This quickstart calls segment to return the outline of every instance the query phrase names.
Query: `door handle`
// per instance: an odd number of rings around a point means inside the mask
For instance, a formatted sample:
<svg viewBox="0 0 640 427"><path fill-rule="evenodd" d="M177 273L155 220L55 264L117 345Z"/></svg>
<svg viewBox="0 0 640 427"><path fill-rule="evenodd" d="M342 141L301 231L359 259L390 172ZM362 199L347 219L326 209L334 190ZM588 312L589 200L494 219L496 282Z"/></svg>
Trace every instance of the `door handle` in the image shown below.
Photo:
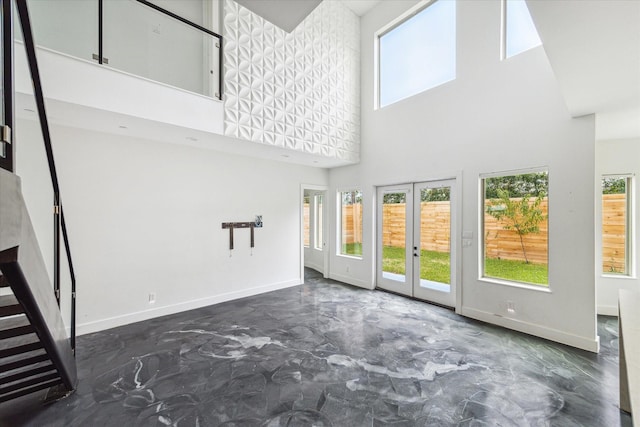
<svg viewBox="0 0 640 427"><path fill-rule="evenodd" d="M419 257L419 254L417 253L412 254L415 256L413 257Z"/></svg>

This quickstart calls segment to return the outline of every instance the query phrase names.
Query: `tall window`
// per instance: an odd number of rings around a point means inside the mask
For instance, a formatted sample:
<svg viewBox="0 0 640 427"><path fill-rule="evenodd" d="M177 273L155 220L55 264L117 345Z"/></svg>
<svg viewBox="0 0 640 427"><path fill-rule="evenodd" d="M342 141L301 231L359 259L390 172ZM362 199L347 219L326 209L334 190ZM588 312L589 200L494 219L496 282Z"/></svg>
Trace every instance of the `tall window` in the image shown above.
<svg viewBox="0 0 640 427"><path fill-rule="evenodd" d="M323 248L324 237L323 234L323 194L316 194L314 197L314 210L315 214L314 217L315 221L314 234L314 248L318 250L322 250Z"/></svg>
<svg viewBox="0 0 640 427"><path fill-rule="evenodd" d="M483 220L482 224L483 248L482 276L503 281L548 286L548 171L532 171L527 173L506 175L496 174L488 175L482 178L483 200Z"/></svg>
<svg viewBox="0 0 640 427"><path fill-rule="evenodd" d="M632 176L606 176L602 178L602 274L628 276L632 274L632 240L631 236L632 226L632 208L631 204Z"/></svg>
<svg viewBox="0 0 640 427"><path fill-rule="evenodd" d="M338 193L339 203L340 209L339 213L340 231L338 245L339 254L342 255L360 257L362 256L362 193L358 190L353 190L349 191L342 191Z"/></svg>
<svg viewBox="0 0 640 427"><path fill-rule="evenodd" d="M415 13L410 13L409 17L378 35L379 61L379 106L383 107L455 79L456 75L456 2L452 0L433 1L425 8Z"/></svg>
<svg viewBox="0 0 640 427"><path fill-rule="evenodd" d="M503 21L503 52L502 57L506 59L538 46L542 44L535 26L528 9L525 0L502 0L503 14L502 13Z"/></svg>

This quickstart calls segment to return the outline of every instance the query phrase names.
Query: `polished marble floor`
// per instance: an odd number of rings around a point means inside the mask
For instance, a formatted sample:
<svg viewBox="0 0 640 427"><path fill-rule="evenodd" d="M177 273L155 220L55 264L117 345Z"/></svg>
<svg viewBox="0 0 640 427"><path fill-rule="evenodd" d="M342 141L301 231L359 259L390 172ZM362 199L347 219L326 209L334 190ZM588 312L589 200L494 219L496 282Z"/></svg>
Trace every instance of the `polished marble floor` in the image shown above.
<svg viewBox="0 0 640 427"><path fill-rule="evenodd" d="M0 405L0 426L23 426L387 426L631 426L630 417L618 410L618 359L617 318L599 318L602 351L598 355L466 319L448 310L379 291L367 291L326 280L309 270L304 285L79 337L77 354L80 380L76 394L52 404L41 405L36 396Z"/></svg>

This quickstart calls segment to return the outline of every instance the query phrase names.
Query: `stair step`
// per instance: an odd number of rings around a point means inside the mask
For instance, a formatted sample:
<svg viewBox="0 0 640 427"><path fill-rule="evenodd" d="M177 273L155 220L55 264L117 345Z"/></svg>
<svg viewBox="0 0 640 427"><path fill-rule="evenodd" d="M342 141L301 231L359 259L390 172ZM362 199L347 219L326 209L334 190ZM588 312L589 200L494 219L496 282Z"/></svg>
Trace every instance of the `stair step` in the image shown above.
<svg viewBox="0 0 640 427"><path fill-rule="evenodd" d="M11 362L0 365L0 372L6 372L26 366L32 365L43 362L49 360L49 356L45 353L40 354L27 358L21 359Z"/></svg>
<svg viewBox="0 0 640 427"><path fill-rule="evenodd" d="M59 379L59 376L57 372L53 372L48 374L42 375L28 379L23 381L13 382L12 384L0 387L0 395L2 395L24 388L28 387L45 382L51 381L52 380Z"/></svg>
<svg viewBox="0 0 640 427"><path fill-rule="evenodd" d="M4 296L0 296L0 317L5 317L14 315L24 313L24 311L21 305L18 301L14 295L6 295Z"/></svg>
<svg viewBox="0 0 640 427"><path fill-rule="evenodd" d="M0 359L36 350L43 348L41 342L37 341L30 343L24 344L12 347L4 348L0 350Z"/></svg>
<svg viewBox="0 0 640 427"><path fill-rule="evenodd" d="M7 384L23 379L51 372L56 372L55 368L52 364L48 363L42 366L34 367L3 377L0 377L0 385Z"/></svg>
<svg viewBox="0 0 640 427"><path fill-rule="evenodd" d="M37 384L31 387L21 389L13 393L5 394L0 395L0 402L5 402L34 392L52 387L57 385L62 384L62 380L58 378L49 381Z"/></svg>
<svg viewBox="0 0 640 427"><path fill-rule="evenodd" d="M10 286L8 282L2 274L0 274L0 288L10 287L8 286Z"/></svg>
<svg viewBox="0 0 640 427"><path fill-rule="evenodd" d="M36 332L32 325L27 325L23 326L7 329L0 331L0 339L5 339L25 335L30 334Z"/></svg>

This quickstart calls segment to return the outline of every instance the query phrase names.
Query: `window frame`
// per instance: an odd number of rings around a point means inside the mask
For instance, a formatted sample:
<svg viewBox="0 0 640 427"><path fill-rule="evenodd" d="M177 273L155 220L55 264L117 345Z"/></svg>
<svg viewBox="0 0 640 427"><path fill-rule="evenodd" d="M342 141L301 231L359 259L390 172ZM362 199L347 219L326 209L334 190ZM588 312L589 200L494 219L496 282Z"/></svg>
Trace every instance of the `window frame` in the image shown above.
<svg viewBox="0 0 640 427"><path fill-rule="evenodd" d="M346 189L338 189L336 193L336 225L337 223L336 232L336 256L353 259L362 260L364 251L362 249L360 255L346 254L342 252L342 242L343 234L342 236L343 216L342 214L343 210L343 206L342 202L343 198L343 193L360 193L360 197L362 198L361 204L364 205L364 193L359 186L354 186ZM363 221L361 221L360 227L361 233L362 231Z"/></svg>
<svg viewBox="0 0 640 427"><path fill-rule="evenodd" d="M550 228L551 208L550 185L550 175L549 168L544 166L522 169L510 170L480 174L478 182L478 233L479 237L478 264L478 280L482 282L520 288L548 293L552 293L552 287L549 274L549 250L551 243ZM485 275L485 260L486 248L485 225L485 179L529 174L546 172L548 178L547 191L547 213L546 217L547 225L547 284L538 284L488 276Z"/></svg>
<svg viewBox="0 0 640 427"><path fill-rule="evenodd" d="M434 4L440 0L420 0L417 4L410 8L405 12L385 25L374 33L374 110L378 110L382 108L387 107L427 91L443 85L456 79L457 77L457 41L456 39L456 50L453 55L456 59L456 74L453 79L447 81L409 96L393 102L384 106L381 106L380 98L381 94L381 74L380 70L381 66L380 43L380 39L385 35L397 28L415 16ZM457 9L456 10L456 38L457 39Z"/></svg>
<svg viewBox="0 0 640 427"><path fill-rule="evenodd" d="M635 174L631 173L621 174L602 174L600 178L600 207L601 211L600 220L600 276L609 279L634 279L637 277L635 257L636 244L634 239L635 233ZM603 271L604 259L604 234L603 230L604 226L604 211L603 207L604 201L602 182L605 178L614 178L625 179L625 241L625 267L626 273L612 273Z"/></svg>

